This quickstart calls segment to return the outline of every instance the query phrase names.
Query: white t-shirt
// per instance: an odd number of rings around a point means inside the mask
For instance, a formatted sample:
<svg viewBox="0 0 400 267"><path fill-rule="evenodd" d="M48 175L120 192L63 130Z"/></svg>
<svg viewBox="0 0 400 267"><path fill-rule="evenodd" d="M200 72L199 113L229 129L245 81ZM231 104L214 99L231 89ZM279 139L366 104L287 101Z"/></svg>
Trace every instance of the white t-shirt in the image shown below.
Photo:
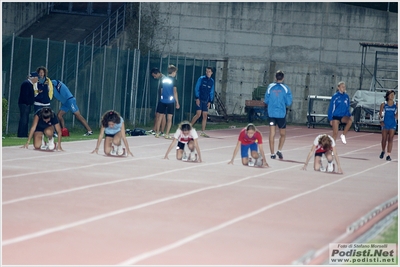
<svg viewBox="0 0 400 267"><path fill-rule="evenodd" d="M188 135L184 135L181 129L178 128L174 135L174 138L178 140L179 142L187 144L190 140L194 139L198 139L198 135L195 129L193 127L190 131Z"/></svg>

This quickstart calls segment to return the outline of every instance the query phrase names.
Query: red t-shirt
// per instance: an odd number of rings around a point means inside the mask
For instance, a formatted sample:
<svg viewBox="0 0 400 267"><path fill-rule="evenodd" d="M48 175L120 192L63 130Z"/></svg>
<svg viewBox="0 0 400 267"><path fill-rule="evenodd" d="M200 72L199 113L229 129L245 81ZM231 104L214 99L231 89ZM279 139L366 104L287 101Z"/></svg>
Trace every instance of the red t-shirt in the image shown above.
<svg viewBox="0 0 400 267"><path fill-rule="evenodd" d="M252 138L249 137L246 132L246 128L244 128L240 133L238 139L241 143L241 144L245 145L249 145L254 143L261 144L262 144L262 134L261 136L260 132L256 131L255 132Z"/></svg>

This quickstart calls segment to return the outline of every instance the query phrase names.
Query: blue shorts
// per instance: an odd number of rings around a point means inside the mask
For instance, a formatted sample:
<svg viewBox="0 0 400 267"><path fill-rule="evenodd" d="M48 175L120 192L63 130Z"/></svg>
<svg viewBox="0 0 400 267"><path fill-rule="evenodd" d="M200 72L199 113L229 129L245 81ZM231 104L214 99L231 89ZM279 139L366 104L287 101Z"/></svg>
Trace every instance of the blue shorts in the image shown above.
<svg viewBox="0 0 400 267"><path fill-rule="evenodd" d="M62 105L60 109L61 110L65 112L72 111L70 112L75 113L80 110L79 109L76 103L76 99L74 97L70 98L63 104Z"/></svg>
<svg viewBox="0 0 400 267"><path fill-rule="evenodd" d="M382 129L389 130L396 130L397 126L397 125L396 121L391 121L393 122L388 122L384 123L384 127L383 125Z"/></svg>
<svg viewBox="0 0 400 267"><path fill-rule="evenodd" d="M256 143L251 143L253 144L245 145L241 144L241 157L244 158L248 158L248 150L250 149L252 151L258 151L258 144Z"/></svg>
<svg viewBox="0 0 400 267"><path fill-rule="evenodd" d="M204 112L208 112L208 101L205 102L200 100L200 106L195 105L196 107L196 111L200 110Z"/></svg>

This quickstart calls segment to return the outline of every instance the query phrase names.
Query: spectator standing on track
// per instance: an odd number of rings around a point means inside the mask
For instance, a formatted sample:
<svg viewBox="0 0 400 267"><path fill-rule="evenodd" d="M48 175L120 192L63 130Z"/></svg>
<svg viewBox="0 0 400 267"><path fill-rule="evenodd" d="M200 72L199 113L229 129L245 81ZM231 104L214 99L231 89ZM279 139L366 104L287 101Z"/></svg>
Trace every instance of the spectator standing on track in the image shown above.
<svg viewBox="0 0 400 267"><path fill-rule="evenodd" d="M162 78L161 89L161 95L160 100L157 106L157 112L160 114L167 114L167 122L165 135L165 139L173 139L169 134L171 127L172 123L172 119L174 112L174 108L179 109L180 107L179 103L175 77L178 69L173 65L168 65L168 77ZM154 137L159 138L160 134L160 127L162 119L162 116L159 116L157 119L156 133Z"/></svg>
<svg viewBox="0 0 400 267"><path fill-rule="evenodd" d="M341 167L338 155L336 150L335 143L334 139L330 136L326 134L321 134L316 137L311 148L304 165L301 170L306 170L309 161L314 152L314 170L324 172L334 172L335 166L333 162L333 156L338 166L338 173L343 173ZM329 162L326 169L322 163L322 158L324 154Z"/></svg>
<svg viewBox="0 0 400 267"><path fill-rule="evenodd" d="M380 112L382 131L382 142L381 140L382 151L379 157L382 159L385 154L386 144L387 142L387 155L386 160L391 161L390 155L392 150L394 137L397 126L398 115L397 110L397 104L394 99L395 99L395 93L392 89L386 92L385 99L387 100L381 104L380 108Z"/></svg>
<svg viewBox="0 0 400 267"><path fill-rule="evenodd" d="M133 156L129 148L128 142L126 138L124 121L118 112L111 110L103 114L101 121L101 127L98 139L95 150L90 153L96 152L97 155L102 141L104 135L105 135L104 148L104 153L107 155L116 155L121 156L124 154L121 142L121 138L124 143L127 154Z"/></svg>
<svg viewBox="0 0 400 267"><path fill-rule="evenodd" d="M268 106L269 128L270 128L269 139L270 150L272 159L275 159L278 154L279 159L283 159L282 149L285 141L286 135L286 121L287 107L292 104L292 96L291 89L287 85L283 83L284 79L284 73L280 70L278 70L275 75L276 81L275 83L271 83L267 88L265 95L264 103ZM278 151L274 154L274 142L276 127L278 125L280 135L278 147Z"/></svg>
<svg viewBox="0 0 400 267"><path fill-rule="evenodd" d="M72 94L69 89L65 84L58 80L52 80L52 84L55 89L54 92L54 97L63 104L57 114L59 120L61 125L61 128L65 128L65 125L63 117L68 111L71 111L75 116L82 124L86 128L87 132L83 136L89 136L93 134L92 130L85 119L81 114L77 105L75 97Z"/></svg>
<svg viewBox="0 0 400 267"><path fill-rule="evenodd" d="M46 68L42 66L36 69L36 73L38 74L38 82L34 84L34 96L35 94L34 110L35 112L40 109L44 107L50 107L50 101L52 100L53 94L53 86L50 79L47 76L48 72Z"/></svg>
<svg viewBox="0 0 400 267"><path fill-rule="evenodd" d="M53 138L54 128L55 128L58 134L58 144L56 149L62 151L61 142L61 128L58 120L53 111L49 107L45 107L38 110L35 114L31 129L28 138L27 143L21 148L28 148L31 139L34 138L33 143L35 149L43 149L43 150L47 149L52 150L55 148L54 137ZM46 147L44 140L44 136L46 136L48 140L48 144Z"/></svg>
<svg viewBox="0 0 400 267"><path fill-rule="evenodd" d="M20 86L20 92L18 102L20 113L19 125L18 128L17 137L28 137L28 131L29 115L31 111L31 108L34 103L34 84L38 82L38 75L36 72L32 72L27 78Z"/></svg>
<svg viewBox="0 0 400 267"><path fill-rule="evenodd" d="M195 161L202 162L200 148L198 142L198 136L197 132L191 125L188 121L184 121L179 124L178 128L173 137L173 139L165 155L164 159L169 159L168 155L175 145L176 141L178 142L176 149L176 159L184 161ZM187 145L190 152L188 157L186 154L185 149L185 145ZM197 155L195 152L196 149Z"/></svg>
<svg viewBox="0 0 400 267"><path fill-rule="evenodd" d="M156 128L157 124L157 120L160 115L161 117L161 136L165 135L164 134L165 129L166 125L166 116L165 114L161 114L157 112L157 107L156 109L154 123L153 129L147 132L148 134L152 134L155 135L157 130ZM164 78L166 78L166 76L161 73L158 68L153 68L151 71L151 75L154 79L158 80L157 90L158 90L157 96L159 101L161 94L161 83Z"/></svg>
<svg viewBox="0 0 400 267"><path fill-rule="evenodd" d="M350 128L352 124L351 114L349 110L350 106L350 99L346 91L346 86L344 81L340 81L337 86L338 90L332 97L330 103L328 110L328 119L333 129L333 133L332 138L336 141L339 129L339 124L342 123L346 124L342 134L340 135L341 141L345 144L347 143L346 139L346 135Z"/></svg>
<svg viewBox="0 0 400 267"><path fill-rule="evenodd" d="M227 164L233 164L236 155L240 148L241 152L242 164L252 166L256 165L258 166L269 167L268 163L267 163L263 147L262 133L254 126L255 125L250 123L246 127L242 129L239 135L236 147L235 147L231 161ZM250 161L248 152L250 148L251 153L251 157L255 159L255 162ZM259 159L261 155L262 159Z"/></svg>
<svg viewBox="0 0 400 267"><path fill-rule="evenodd" d="M214 86L214 81L211 77L213 73L212 67L206 67L206 75L201 76L198 80L195 87L195 95L196 109L196 113L192 119L191 123L193 126L202 115L202 131L200 135L204 137L210 137L204 132L206 127L208 116L208 111L212 104L214 100L214 95L215 91Z"/></svg>

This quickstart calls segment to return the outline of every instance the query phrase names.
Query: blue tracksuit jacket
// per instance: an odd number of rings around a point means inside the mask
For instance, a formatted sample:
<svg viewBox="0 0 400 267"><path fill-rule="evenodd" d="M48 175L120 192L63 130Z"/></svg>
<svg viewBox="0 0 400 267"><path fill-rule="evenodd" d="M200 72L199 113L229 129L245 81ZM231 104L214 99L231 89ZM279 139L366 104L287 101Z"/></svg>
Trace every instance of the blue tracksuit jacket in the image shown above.
<svg viewBox="0 0 400 267"><path fill-rule="evenodd" d="M271 83L266 90L264 102L268 107L268 116L272 118L285 118L286 114L286 107L292 105L292 96L290 88L286 85L282 83Z"/></svg>
<svg viewBox="0 0 400 267"><path fill-rule="evenodd" d="M350 106L350 100L349 96L345 93L343 93L343 94L338 91L332 96L328 110L328 119L330 122L333 118L333 116L342 117L346 116L350 117L351 115L349 110Z"/></svg>

